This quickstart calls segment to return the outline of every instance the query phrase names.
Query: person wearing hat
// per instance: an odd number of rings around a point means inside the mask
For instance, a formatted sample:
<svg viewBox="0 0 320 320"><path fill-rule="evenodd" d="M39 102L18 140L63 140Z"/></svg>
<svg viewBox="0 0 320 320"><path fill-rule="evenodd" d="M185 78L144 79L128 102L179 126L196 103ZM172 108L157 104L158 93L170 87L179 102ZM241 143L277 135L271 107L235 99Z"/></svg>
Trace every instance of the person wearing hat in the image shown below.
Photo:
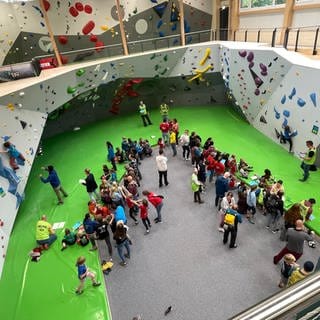
<svg viewBox="0 0 320 320"><path fill-rule="evenodd" d="M58 205L63 204L63 199L62 201L61 192L65 198L66 197L69 195L67 193L61 185L61 183L57 173L52 165L48 165L47 167L42 167L42 170L45 170L49 172L48 177L46 178L44 178L42 174L39 175L40 179L43 183L50 183L58 199Z"/></svg>
<svg viewBox="0 0 320 320"><path fill-rule="evenodd" d="M298 268L292 272L288 280L287 288L298 282L302 280L312 273L314 269L314 263L311 261L306 261L304 264L302 269Z"/></svg>
<svg viewBox="0 0 320 320"><path fill-rule="evenodd" d="M282 258L285 254L289 253L293 254L296 259L296 261L302 256L303 252L304 245L304 241L313 241L313 232L311 232L311 235L304 231L304 225L302 220L298 219L295 224L295 228L289 228L287 231L287 244L277 255L273 257L273 260L274 264L278 264L278 263Z"/></svg>

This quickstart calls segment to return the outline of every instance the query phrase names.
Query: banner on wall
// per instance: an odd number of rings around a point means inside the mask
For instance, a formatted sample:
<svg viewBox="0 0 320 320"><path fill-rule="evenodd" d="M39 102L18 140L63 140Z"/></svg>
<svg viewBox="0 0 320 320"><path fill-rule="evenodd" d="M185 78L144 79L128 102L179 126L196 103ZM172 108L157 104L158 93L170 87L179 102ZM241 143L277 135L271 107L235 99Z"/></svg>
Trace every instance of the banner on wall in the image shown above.
<svg viewBox="0 0 320 320"><path fill-rule="evenodd" d="M40 72L41 72L39 64L37 61L30 61L32 62L27 62L16 64L9 65L0 67L0 83L18 80L20 79L39 76Z"/></svg>

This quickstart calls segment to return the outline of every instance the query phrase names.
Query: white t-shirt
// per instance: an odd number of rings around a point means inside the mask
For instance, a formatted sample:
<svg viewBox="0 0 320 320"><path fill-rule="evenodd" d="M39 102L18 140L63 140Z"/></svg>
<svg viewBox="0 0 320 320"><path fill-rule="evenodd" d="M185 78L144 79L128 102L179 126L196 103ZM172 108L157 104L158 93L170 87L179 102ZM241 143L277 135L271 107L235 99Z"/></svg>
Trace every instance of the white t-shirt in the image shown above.
<svg viewBox="0 0 320 320"><path fill-rule="evenodd" d="M162 155L158 155L157 157L156 155L156 162L158 171L167 171L167 159L168 161L167 157L166 157Z"/></svg>

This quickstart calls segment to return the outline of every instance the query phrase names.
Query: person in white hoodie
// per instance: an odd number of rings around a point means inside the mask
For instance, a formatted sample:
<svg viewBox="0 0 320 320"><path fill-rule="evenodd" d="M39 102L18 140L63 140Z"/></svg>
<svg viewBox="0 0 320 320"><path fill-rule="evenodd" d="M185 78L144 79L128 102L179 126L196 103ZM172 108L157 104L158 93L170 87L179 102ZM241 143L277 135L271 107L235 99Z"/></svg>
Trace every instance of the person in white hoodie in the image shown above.
<svg viewBox="0 0 320 320"><path fill-rule="evenodd" d="M163 185L163 179L166 186L169 184L167 178L167 162L168 160L166 156L164 156L164 152L163 149L161 149L159 150L159 154L160 155L156 156L156 163L158 171L159 177L159 187L162 187Z"/></svg>

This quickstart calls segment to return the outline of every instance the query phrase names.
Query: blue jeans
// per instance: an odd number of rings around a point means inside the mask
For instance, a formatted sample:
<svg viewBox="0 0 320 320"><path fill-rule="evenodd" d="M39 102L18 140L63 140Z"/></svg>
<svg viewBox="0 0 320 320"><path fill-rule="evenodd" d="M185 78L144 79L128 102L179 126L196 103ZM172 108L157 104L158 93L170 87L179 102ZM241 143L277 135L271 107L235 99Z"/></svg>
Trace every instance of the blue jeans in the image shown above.
<svg viewBox="0 0 320 320"><path fill-rule="evenodd" d="M130 251L129 242L127 238L126 240L121 243L122 244L117 244L117 248L118 254L120 258L123 261L121 262L125 262L125 259L123 253L123 247L125 247L127 251L127 255L130 256Z"/></svg>
<svg viewBox="0 0 320 320"><path fill-rule="evenodd" d="M300 167L301 167L304 172L304 175L302 180L305 181L307 180L309 176L310 166L311 165L304 163L306 162L302 162Z"/></svg>
<svg viewBox="0 0 320 320"><path fill-rule="evenodd" d="M47 244L49 247L57 238L56 234L51 234L48 239L41 240L37 240L37 242L39 245L43 245Z"/></svg>
<svg viewBox="0 0 320 320"><path fill-rule="evenodd" d="M97 193L97 189L92 192L88 192L88 193L90 200L91 200L95 201L100 199L100 196L98 192Z"/></svg>
<svg viewBox="0 0 320 320"><path fill-rule="evenodd" d="M162 220L161 215L161 210L163 206L163 202L160 203L155 207L157 212L157 218L160 222Z"/></svg>

